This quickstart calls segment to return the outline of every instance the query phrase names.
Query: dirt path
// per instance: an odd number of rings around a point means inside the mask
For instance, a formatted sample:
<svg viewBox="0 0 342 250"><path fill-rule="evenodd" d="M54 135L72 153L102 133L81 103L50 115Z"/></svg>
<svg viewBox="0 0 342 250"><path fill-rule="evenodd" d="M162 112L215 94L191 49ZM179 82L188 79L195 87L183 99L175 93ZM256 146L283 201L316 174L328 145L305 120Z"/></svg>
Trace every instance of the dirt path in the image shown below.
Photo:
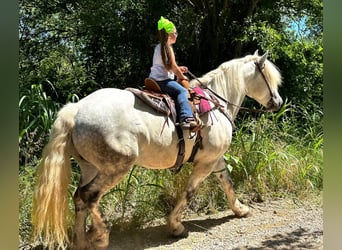
<svg viewBox="0 0 342 250"><path fill-rule="evenodd" d="M183 219L184 224L189 232L188 238L178 239L170 238L163 223L140 230L118 232L113 229L110 238L111 240L109 249L114 250L118 250L167 249L193 250L198 249L212 250L230 249L323 249L323 207L320 201L308 202L296 202L286 199L267 202L250 204L252 211L252 216L245 218L236 218L230 210L211 215L199 216Z"/></svg>

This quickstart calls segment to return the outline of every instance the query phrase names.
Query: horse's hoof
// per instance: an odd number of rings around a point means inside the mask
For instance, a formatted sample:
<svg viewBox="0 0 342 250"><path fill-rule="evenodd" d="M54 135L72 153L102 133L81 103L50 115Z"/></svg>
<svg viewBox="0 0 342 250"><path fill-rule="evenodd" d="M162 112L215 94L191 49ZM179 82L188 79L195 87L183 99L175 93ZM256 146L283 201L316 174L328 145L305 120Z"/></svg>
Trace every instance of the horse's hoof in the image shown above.
<svg viewBox="0 0 342 250"><path fill-rule="evenodd" d="M188 237L188 232L185 228L180 222L179 224L176 225L178 226L170 227L170 224L169 227L169 231L172 237L175 238L184 238Z"/></svg>
<svg viewBox="0 0 342 250"><path fill-rule="evenodd" d="M108 249L109 241L109 232L108 230L104 230L101 232L97 231L93 229L90 229L86 234L89 242L91 243L91 249L101 250L105 250Z"/></svg>
<svg viewBox="0 0 342 250"><path fill-rule="evenodd" d="M233 209L234 214L238 217L241 218L245 217L249 217L251 216L251 212L249 207L239 202L241 201L237 200L236 200L235 204L233 205L235 205L235 209Z"/></svg>
<svg viewBox="0 0 342 250"><path fill-rule="evenodd" d="M178 239L186 238L190 235L189 234L188 230L184 229L182 233L178 234L174 234L170 235L173 237L171 238Z"/></svg>
<svg viewBox="0 0 342 250"><path fill-rule="evenodd" d="M239 218L247 218L252 216L252 212L251 211L247 211L247 212L242 213L238 215L235 215Z"/></svg>

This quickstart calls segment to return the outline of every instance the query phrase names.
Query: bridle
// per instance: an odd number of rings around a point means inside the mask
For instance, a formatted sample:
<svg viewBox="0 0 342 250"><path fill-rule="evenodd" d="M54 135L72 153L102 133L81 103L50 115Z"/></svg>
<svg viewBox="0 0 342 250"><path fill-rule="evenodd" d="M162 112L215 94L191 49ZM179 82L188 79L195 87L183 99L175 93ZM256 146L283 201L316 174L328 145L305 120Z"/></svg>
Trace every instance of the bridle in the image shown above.
<svg viewBox="0 0 342 250"><path fill-rule="evenodd" d="M268 103L269 104L274 104L274 100L275 96L273 91L272 90L268 81L260 65L257 61L254 61L254 63L262 76L267 86L270 93L271 98L270 99Z"/></svg>
<svg viewBox="0 0 342 250"><path fill-rule="evenodd" d="M201 88L206 89L210 92L215 96L224 102L228 105L231 105L236 107L240 109L239 110L246 112L259 113L264 113L271 112L271 110L267 109L252 109L248 108L232 103L221 96L211 89L209 88L205 85L192 73L188 70L188 72L187 72L189 75L200 83ZM254 63L262 76L270 93L271 98L270 99L268 103L271 106L273 106L274 102L274 98L275 96L265 75L260 65L257 61L254 61Z"/></svg>

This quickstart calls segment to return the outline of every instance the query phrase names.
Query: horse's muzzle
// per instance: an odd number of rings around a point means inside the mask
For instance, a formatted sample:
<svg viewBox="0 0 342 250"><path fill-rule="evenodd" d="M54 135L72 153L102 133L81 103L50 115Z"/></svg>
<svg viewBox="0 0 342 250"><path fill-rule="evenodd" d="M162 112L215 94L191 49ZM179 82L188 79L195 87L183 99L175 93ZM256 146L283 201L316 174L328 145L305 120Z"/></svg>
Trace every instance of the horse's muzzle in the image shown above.
<svg viewBox="0 0 342 250"><path fill-rule="evenodd" d="M266 109L270 111L278 111L281 107L283 103L283 100L280 98L272 97L269 101L267 105Z"/></svg>

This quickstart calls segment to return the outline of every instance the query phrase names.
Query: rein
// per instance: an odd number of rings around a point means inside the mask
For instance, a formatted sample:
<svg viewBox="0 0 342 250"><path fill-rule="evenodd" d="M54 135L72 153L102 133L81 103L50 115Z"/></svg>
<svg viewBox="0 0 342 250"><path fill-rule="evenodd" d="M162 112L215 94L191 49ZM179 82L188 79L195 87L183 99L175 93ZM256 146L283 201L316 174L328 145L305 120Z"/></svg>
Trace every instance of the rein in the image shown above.
<svg viewBox="0 0 342 250"><path fill-rule="evenodd" d="M199 82L201 87L208 90L218 98L225 102L225 103L236 107L240 109L239 110L247 112L256 113L265 113L270 112L269 110L257 109L252 109L240 106L230 102L211 89L206 86L192 73L188 70L189 75ZM266 77L259 64L256 61L254 62L262 76L270 92L272 98L270 99L272 100L274 96ZM229 118L228 118L229 120L231 119Z"/></svg>

